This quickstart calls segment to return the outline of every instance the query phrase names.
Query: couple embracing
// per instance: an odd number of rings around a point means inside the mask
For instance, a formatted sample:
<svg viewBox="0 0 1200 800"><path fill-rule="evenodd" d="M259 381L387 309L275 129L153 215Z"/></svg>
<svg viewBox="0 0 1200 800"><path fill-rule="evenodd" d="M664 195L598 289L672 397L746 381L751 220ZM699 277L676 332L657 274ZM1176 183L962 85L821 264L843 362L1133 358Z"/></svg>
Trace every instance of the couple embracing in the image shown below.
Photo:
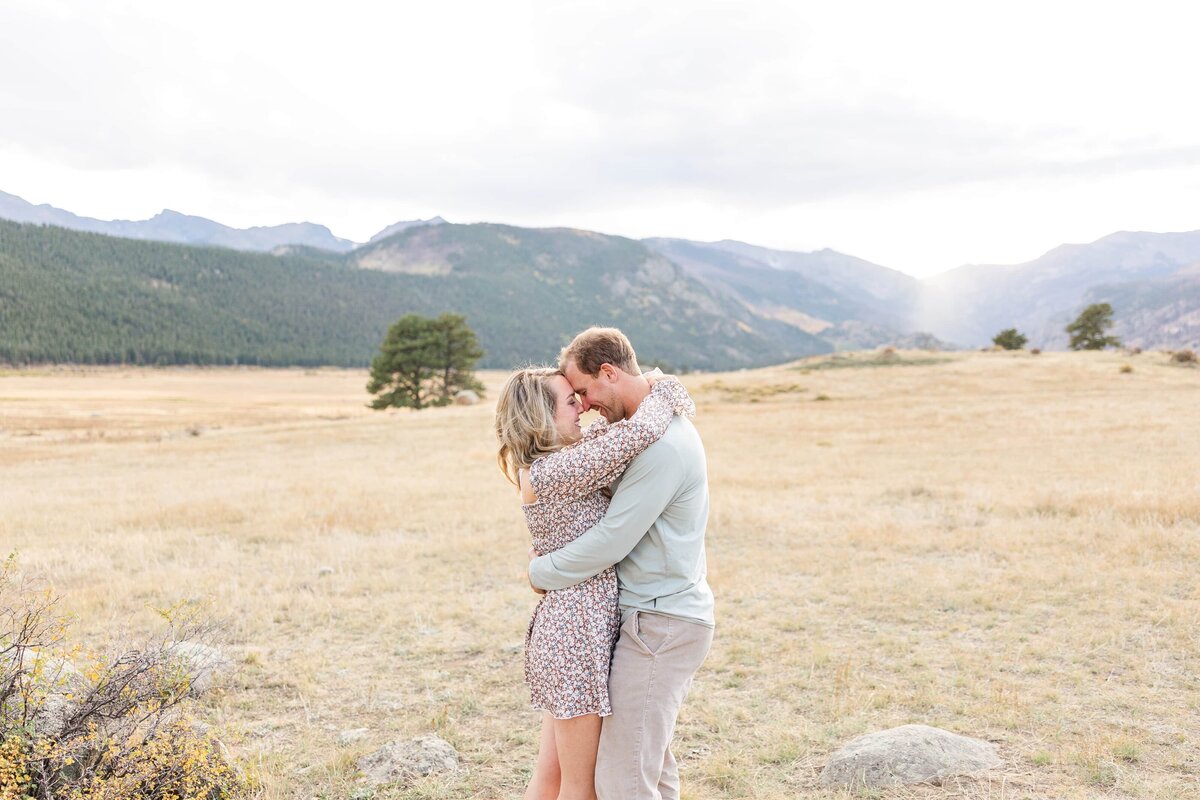
<svg viewBox="0 0 1200 800"><path fill-rule="evenodd" d="M541 595L526 635L525 672L533 706L543 712L539 754L525 800L674 800L679 798L679 773L670 746L676 719L694 674L707 655L714 634L713 597L706 580L704 537L709 508L705 453L691 420L696 408L678 379L657 372L642 374L630 341L616 328L591 328L578 335L561 353L559 368L524 368L510 376L497 402L496 429L501 469L518 488L532 543L528 573L530 583ZM603 418L581 431L579 414L595 409Z"/></svg>

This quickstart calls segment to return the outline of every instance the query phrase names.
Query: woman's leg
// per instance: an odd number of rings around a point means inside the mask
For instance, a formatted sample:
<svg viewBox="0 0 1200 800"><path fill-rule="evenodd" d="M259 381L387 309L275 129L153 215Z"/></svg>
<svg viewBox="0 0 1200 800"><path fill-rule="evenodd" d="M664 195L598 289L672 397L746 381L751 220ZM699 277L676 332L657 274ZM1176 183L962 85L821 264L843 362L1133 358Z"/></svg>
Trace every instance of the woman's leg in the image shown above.
<svg viewBox="0 0 1200 800"><path fill-rule="evenodd" d="M556 748L554 718L547 712L543 712L543 719L540 737L538 754L533 774L524 796L524 800L554 800L558 797L561 778L558 754Z"/></svg>
<svg viewBox="0 0 1200 800"><path fill-rule="evenodd" d="M595 767L602 720L598 714L589 714L565 720L554 720L555 741L561 773L561 786L557 800L595 800Z"/></svg>

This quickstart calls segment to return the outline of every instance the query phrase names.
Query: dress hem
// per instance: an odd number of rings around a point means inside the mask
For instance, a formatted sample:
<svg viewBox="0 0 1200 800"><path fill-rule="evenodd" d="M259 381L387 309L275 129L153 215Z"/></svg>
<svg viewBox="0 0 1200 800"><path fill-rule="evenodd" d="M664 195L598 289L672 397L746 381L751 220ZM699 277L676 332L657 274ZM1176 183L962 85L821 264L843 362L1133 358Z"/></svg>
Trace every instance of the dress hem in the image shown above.
<svg viewBox="0 0 1200 800"><path fill-rule="evenodd" d="M550 713L553 718L557 720L567 720L590 715L596 715L602 718L611 716L612 712L610 711L605 712L601 711L588 711L564 716L560 716L552 710L540 706L534 705L530 707L534 710Z"/></svg>

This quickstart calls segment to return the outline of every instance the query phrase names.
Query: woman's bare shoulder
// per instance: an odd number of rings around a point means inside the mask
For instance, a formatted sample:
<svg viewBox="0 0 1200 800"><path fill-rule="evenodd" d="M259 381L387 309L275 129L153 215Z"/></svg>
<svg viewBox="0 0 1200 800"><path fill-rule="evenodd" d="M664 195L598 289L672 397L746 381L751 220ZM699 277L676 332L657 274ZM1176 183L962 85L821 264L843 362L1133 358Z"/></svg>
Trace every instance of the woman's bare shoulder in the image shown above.
<svg viewBox="0 0 1200 800"><path fill-rule="evenodd" d="M520 469L518 474L520 485L521 504L530 504L536 502L537 498L531 483L530 473L528 469Z"/></svg>

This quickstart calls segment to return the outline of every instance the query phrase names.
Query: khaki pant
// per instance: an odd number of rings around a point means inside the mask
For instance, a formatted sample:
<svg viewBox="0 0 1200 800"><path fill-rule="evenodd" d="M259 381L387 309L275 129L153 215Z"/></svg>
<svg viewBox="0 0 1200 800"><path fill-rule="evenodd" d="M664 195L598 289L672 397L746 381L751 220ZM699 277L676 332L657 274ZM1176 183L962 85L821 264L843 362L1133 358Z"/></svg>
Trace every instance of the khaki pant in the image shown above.
<svg viewBox="0 0 1200 800"><path fill-rule="evenodd" d="M604 719L599 746L596 773L596 790L599 800L676 800L680 797L677 765L670 748L678 713L691 685L693 676L707 655L713 638L713 628L650 612L634 611L628 613L622 625L612 661L609 684L613 713Z"/></svg>

